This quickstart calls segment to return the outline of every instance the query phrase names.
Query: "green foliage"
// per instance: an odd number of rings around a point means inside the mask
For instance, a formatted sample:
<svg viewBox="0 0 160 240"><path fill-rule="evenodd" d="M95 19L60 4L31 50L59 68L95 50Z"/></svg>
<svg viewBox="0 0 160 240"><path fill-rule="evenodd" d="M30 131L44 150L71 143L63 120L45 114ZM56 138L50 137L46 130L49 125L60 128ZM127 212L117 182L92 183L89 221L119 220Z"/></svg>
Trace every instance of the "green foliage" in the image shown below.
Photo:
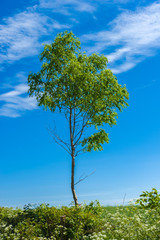
<svg viewBox="0 0 160 240"><path fill-rule="evenodd" d="M104 144L106 141L108 144L109 140L108 135L102 128L98 133L94 133L94 134L87 138L84 138L82 142L82 146L86 146L85 150L89 152L93 149L94 151L99 150L100 150L100 151L104 149L102 148L101 144Z"/></svg>
<svg viewBox="0 0 160 240"><path fill-rule="evenodd" d="M94 233L84 237L85 240L123 240L150 240L154 239L155 240L159 240L160 238L160 230L159 226L160 220L160 214L154 209L142 209L137 206L119 206L121 207L104 208L103 216L105 223L102 231L98 233Z"/></svg>
<svg viewBox="0 0 160 240"><path fill-rule="evenodd" d="M100 206L99 202L92 202L88 205L76 206L56 208L43 204L37 207L30 205L25 206L24 209L0 208L0 239L7 240L84 240L154 240L160 240L160 227L159 229L160 220L159 207L142 207L136 204L134 205L111 207L104 207ZM156 189L152 189L153 194L158 195Z"/></svg>
<svg viewBox="0 0 160 240"><path fill-rule="evenodd" d="M54 239L59 240L61 239L66 240L70 239L74 240L79 239L83 239L83 236L96 232L102 231L103 221L101 214L101 208L98 202L92 202L88 205L85 205L73 207L64 207L60 208L50 207L47 205L43 204L37 207L30 205L25 206L23 210L18 209L14 210L10 208L0 208L0 239L6 240L8 239L19 240L24 239L28 240L37 239Z"/></svg>
<svg viewBox="0 0 160 240"><path fill-rule="evenodd" d="M107 59L104 55L94 54L88 56L80 51L80 40L71 32L65 32L58 34L53 43L45 45L42 53L40 59L42 62L41 70L37 73L31 73L28 78L29 92L31 96L35 95L39 105L54 112L57 111L63 112L68 119L72 110L74 110L74 116L78 116L82 121L82 128L78 137L74 144L76 146L82 135L84 128L94 126L97 132L90 136L84 139L80 142L86 151L97 150L102 150L102 144L109 141L108 135L104 129L98 128L108 123L111 126L116 125L117 111L122 111L122 109L128 105L126 101L128 98L128 93L126 87L120 85L110 69L107 69Z"/></svg>
<svg viewBox="0 0 160 240"><path fill-rule="evenodd" d="M145 191L141 194L139 199L137 201L136 199L136 204L140 204L141 207L147 209L147 208L150 209L155 209L159 210L160 208L160 193L158 193L158 191L154 188L153 187L151 192Z"/></svg>
<svg viewBox="0 0 160 240"><path fill-rule="evenodd" d="M103 207L103 212L102 216L105 221L102 231L98 233L94 233L84 237L85 240L123 240L152 240L152 239L156 240L160 240L160 230L159 226L160 222L160 195L154 187L151 192L146 191L141 194L139 199L135 203L134 205L114 207Z"/></svg>

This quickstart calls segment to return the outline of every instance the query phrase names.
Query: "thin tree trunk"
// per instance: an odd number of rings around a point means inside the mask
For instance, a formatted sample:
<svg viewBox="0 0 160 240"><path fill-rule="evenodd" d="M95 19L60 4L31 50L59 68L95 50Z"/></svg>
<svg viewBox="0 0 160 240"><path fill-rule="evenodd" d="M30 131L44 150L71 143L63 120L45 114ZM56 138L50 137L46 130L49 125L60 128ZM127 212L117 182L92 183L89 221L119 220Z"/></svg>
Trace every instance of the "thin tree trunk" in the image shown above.
<svg viewBox="0 0 160 240"><path fill-rule="evenodd" d="M74 175L75 163L75 157L73 153L72 158L72 166L71 181L71 188L73 197L75 204L76 207L78 205L78 201L77 196L75 190L74 179L75 173Z"/></svg>
<svg viewBox="0 0 160 240"><path fill-rule="evenodd" d="M74 138L72 130L72 109L70 109L70 119L69 123L70 127L70 133L71 149L71 156L72 160L71 175L71 189L75 205L76 206L78 205L78 201L77 196L75 190L74 178L75 176L75 149L73 139Z"/></svg>

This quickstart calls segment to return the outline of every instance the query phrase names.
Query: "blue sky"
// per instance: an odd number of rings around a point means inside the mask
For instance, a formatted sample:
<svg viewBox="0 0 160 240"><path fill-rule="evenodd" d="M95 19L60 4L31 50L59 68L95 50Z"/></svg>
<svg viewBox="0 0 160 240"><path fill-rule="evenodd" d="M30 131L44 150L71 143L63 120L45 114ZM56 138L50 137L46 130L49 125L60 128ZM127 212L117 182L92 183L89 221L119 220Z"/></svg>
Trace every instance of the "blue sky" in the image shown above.
<svg viewBox="0 0 160 240"><path fill-rule="evenodd" d="M105 54L109 61L108 66L117 77L119 82L126 85L130 95L129 107L120 114L116 126L110 128L106 126L110 139L110 143L104 146L104 151L88 153L79 156L76 161L76 181L82 175L87 175L94 171L96 172L84 181L75 187L80 201L98 199L102 204L109 205L121 204L125 195L125 202L138 197L143 190L151 190L152 186L160 190L160 128L159 124L160 114L159 96L160 84L160 1L108 0L86 0L82 1L74 0L19 0L15 1L8 0L1 2L0 15L0 130L1 134L0 141L1 150L0 185L0 206L22 206L28 203L39 203L46 202L54 205L69 204L72 200L70 185L70 174L71 160L69 155L54 142L46 129L57 124L57 129L62 136L66 137L66 128L63 117L37 107L36 100L28 97L27 77L30 71L35 72L40 70L39 55L43 48L43 43L51 43L59 31L72 30L75 35L80 38L82 50L90 54L94 52Z"/></svg>

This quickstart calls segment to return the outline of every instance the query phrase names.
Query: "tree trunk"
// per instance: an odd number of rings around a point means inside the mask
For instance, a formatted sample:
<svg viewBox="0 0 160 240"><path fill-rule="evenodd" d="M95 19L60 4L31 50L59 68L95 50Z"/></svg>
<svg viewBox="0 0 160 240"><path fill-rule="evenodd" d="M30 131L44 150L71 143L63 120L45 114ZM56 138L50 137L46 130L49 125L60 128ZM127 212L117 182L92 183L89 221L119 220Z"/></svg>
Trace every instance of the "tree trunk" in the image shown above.
<svg viewBox="0 0 160 240"><path fill-rule="evenodd" d="M78 205L78 201L77 196L75 190L74 179L75 173L74 175L75 165L75 160L74 151L72 154L72 165L71 180L71 188L74 201L76 207Z"/></svg>
<svg viewBox="0 0 160 240"><path fill-rule="evenodd" d="M72 131L73 127L72 129L72 109L70 109L70 119L69 123L70 127L70 134L71 150L72 165L71 170L71 189L75 205L76 206L78 205L78 201L77 196L75 190L74 178L75 176L75 148L73 140L74 137L73 134L74 131Z"/></svg>

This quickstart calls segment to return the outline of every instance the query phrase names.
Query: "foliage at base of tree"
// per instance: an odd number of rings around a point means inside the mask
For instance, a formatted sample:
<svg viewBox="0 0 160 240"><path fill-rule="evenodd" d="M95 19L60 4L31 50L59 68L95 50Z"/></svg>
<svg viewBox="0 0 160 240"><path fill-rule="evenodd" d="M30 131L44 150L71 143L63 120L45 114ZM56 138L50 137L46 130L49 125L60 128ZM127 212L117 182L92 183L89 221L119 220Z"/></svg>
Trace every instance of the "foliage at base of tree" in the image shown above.
<svg viewBox="0 0 160 240"><path fill-rule="evenodd" d="M17 240L34 240L57 239L55 240L83 239L83 237L93 233L98 232L102 230L103 222L101 215L102 210L98 202L92 202L88 205L77 206L69 207L64 207L58 208L54 207L50 207L44 204L36 207L30 204L24 207L24 209L16 209L0 207L0 239L6 240L10 239Z"/></svg>
<svg viewBox="0 0 160 240"><path fill-rule="evenodd" d="M138 202L138 199L135 204L127 206L107 207L103 207L97 202L92 202L88 205L84 204L85 205L77 206L56 208L43 204L39 206L28 205L23 208L25 209L16 209L1 207L0 210L0 239L5 240L160 240L160 217L159 194L155 188L150 192L143 192Z"/></svg>

